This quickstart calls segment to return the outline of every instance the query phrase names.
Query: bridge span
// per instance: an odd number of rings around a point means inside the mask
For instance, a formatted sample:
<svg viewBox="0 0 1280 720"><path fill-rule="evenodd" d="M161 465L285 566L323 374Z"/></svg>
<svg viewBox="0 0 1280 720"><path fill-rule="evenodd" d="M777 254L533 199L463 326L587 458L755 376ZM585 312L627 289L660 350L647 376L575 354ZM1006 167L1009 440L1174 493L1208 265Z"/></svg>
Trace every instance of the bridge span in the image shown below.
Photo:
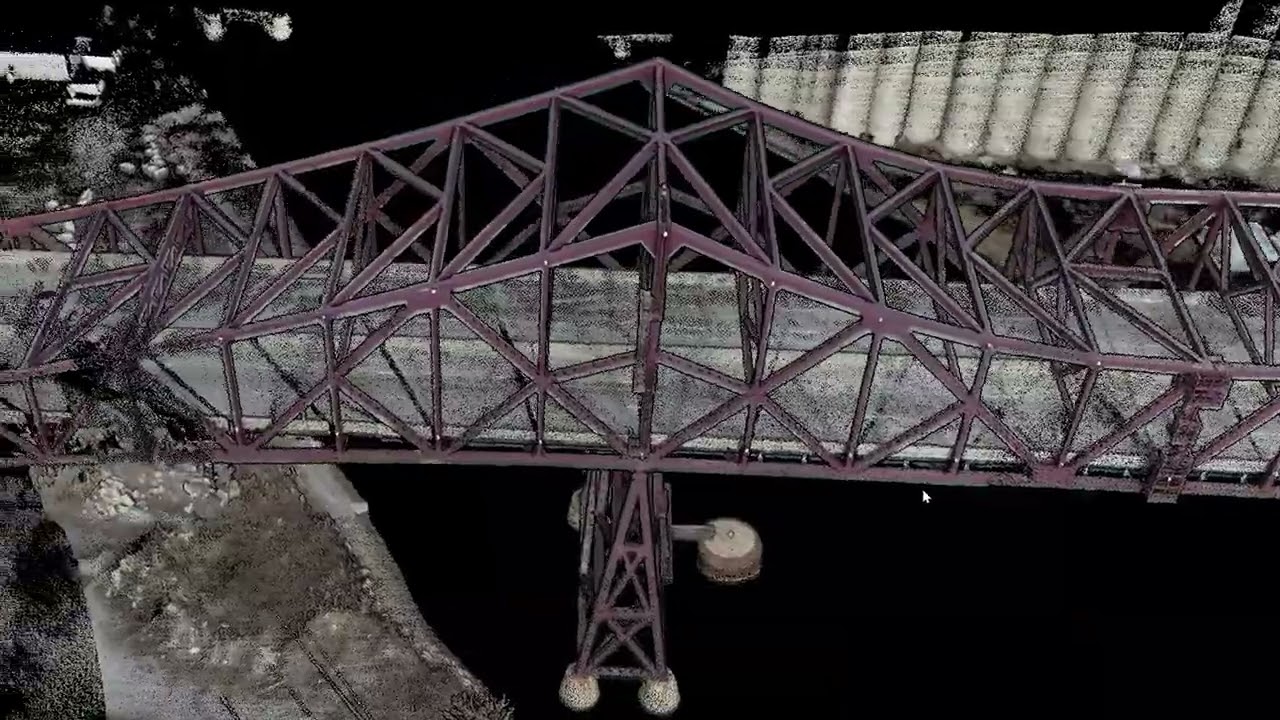
<svg viewBox="0 0 1280 720"><path fill-rule="evenodd" d="M301 455L271 447L277 435L325 435L335 447L308 451L315 460L520 461L627 467L980 484L1025 483L1138 490L1170 438L1175 378L1224 372L1237 380L1223 409L1205 410L1182 491L1272 496L1275 453L1273 276L1271 256L1248 226L1272 222L1272 196L1049 184L950 168L862 143L770 110L658 61L671 78L662 112L674 119L696 94L701 111L656 134L651 115L627 118L627 97L590 103L629 86L651 91L653 69L625 71L447 125L284 166L139 197L5 221L4 294L13 297L39 284L58 311L37 328L35 350L9 325L3 396L18 441L8 463L72 457L23 439L19 425L33 417L66 424L71 400L57 383L70 339L105 339L120 319L136 320L146 287L169 295L148 299L151 356L142 363L188 405L231 432L214 450L224 458L288 461ZM554 112L557 123L586 122L626 142L574 199L569 166L586 162L571 133L543 124L539 144L555 132L550 164L528 152L527 134ZM483 163L513 184L479 231L434 250L431 240L463 235L463 198L482 206L495 185L473 189L450 166L480 175ZM326 382L325 326L341 350L360 348L360 363L332 358L345 380ZM718 136L741 154L732 173L694 161L728 155L699 153ZM778 157L762 147L783 134L816 151L801 160ZM403 450L345 447L347 435L400 440ZM327 173L346 186L322 199L309 179ZM1228 273L1243 245L1250 273ZM225 310L239 288L236 313ZM544 212L547 191L559 201Z"/></svg>
<svg viewBox="0 0 1280 720"><path fill-rule="evenodd" d="M579 653L562 689L566 703L588 706L597 675L645 677L644 701L660 711L675 695L661 637L660 587L670 579L670 542L683 537L729 553L720 526L672 527L664 472L705 472L968 485L1016 485L1141 492L1160 502L1188 493L1276 498L1280 464L1280 372L1276 357L1277 253L1265 244L1280 224L1276 194L1051 183L951 167L860 141L754 102L660 59L454 121L309 159L137 197L0 221L0 406L5 464L95 463L126 451L84 441L88 430L107 428L120 439L176 412L199 428L169 444L221 463L370 462L557 465L590 471L574 517L582 539ZM624 646L633 665L605 662ZM320 447L297 448L299 436L317 437ZM813 149L787 157L774 147ZM623 585L640 594L623 603Z"/></svg>
<svg viewBox="0 0 1280 720"><path fill-rule="evenodd" d="M608 427L634 436L639 407L629 368L619 360L634 352L639 275L633 271L567 267L553 271L554 295L547 361L553 370L611 358L614 369L571 380L571 393ZM830 338L841 337L840 348L793 379L769 382L769 395L832 455L844 454L874 334L856 313L785 292L777 296L766 364L766 380ZM727 400L730 391L681 371L697 371L692 363L740 380L744 368L735 276L729 272L677 272L667 277L668 304L659 345L670 361L659 371L652 440L658 446ZM243 428L259 432L323 376L324 334L319 325L261 335L233 345ZM440 319L440 383L445 436L459 437L487 410L523 388L521 372L450 312ZM853 453L864 458L956 401L954 396L902 343L882 340L865 409L865 431ZM379 352L354 367L345 377L421 437L431 436L430 416L423 416L433 388L429 322L410 321L384 341ZM1070 414L1053 384L1050 363L1023 356L991 357L982 394L1025 439L1037 459L1056 459ZM457 293L461 306L492 327L529 362L537 362L539 278L534 273ZM225 430L231 413L222 362L217 352L192 350L144 360L148 373ZM1098 374L1093 411L1081 419L1083 437L1098 438L1111 418L1154 399L1165 389L1154 374L1119 370ZM4 300L35 284L55 288L72 254L10 251L0 261L21 267L5 273ZM1213 293L1185 293L1187 310L1220 356L1246 361L1246 350ZM1151 451L1168 443L1168 427L1150 423L1091 462L1095 473L1141 473ZM1263 472L1272 456L1264 449L1280 446L1280 428L1265 424L1248 443L1239 443L1202 465L1205 474L1238 475ZM221 327L230 288L218 287L156 335L159 344ZM550 447L609 450L605 441L565 410L545 414L543 441ZM778 422L758 422L751 450L758 456L816 460L815 452ZM946 462L955 446L956 428L944 429L884 456L886 464ZM1115 352L1160 352L1160 345L1131 324L1114 316L1094 329L1100 344ZM492 447L519 447L538 440L526 413L513 411L495 420L480 436ZM1267 399L1260 383L1230 399L1227 410L1207 417L1203 433L1214 438ZM1016 465L1018 458L986 428L967 443L959 456L964 463ZM701 453L737 452L743 420L717 424L685 446ZM298 311L321 306L325 276L305 272L278 301ZM1157 292L1123 289L1115 292L1129 306L1144 308L1159 326L1176 325L1174 310ZM76 401L55 382L37 385L36 404L46 418L70 418ZM357 407L346 408L344 427L352 435L397 440L396 430ZM332 433L327 411L313 406L284 426L281 435L325 437ZM1036 334L1036 320L1009 306L992 309L991 323L1026 338ZM903 298L903 310L923 317L931 313L927 297L912 293L910 281L885 280L885 294ZM25 393L15 384L0 389L6 420L19 425L31 411ZM428 266L403 261L387 268L395 286L427 284ZM969 385L983 359L979 348L955 343L956 366ZM225 257L184 256L179 272L202 278L212 275ZM296 261L258 257L250 276L276 278ZM102 253L93 258L105 272L132 267L130 254ZM357 346L391 314L384 310L378 321L354 322L350 343ZM11 325L0 325L0 341L11 361L22 340ZM129 316L122 310L105 316L90 332L107 336ZM920 339L937 358L947 357L941 341L925 334ZM92 303L68 303L67 314L92 312ZM349 261L341 271L341 282L349 282L355 269ZM1251 332L1263 335L1260 318L1250 317ZM957 296L963 289L953 282L947 292Z"/></svg>

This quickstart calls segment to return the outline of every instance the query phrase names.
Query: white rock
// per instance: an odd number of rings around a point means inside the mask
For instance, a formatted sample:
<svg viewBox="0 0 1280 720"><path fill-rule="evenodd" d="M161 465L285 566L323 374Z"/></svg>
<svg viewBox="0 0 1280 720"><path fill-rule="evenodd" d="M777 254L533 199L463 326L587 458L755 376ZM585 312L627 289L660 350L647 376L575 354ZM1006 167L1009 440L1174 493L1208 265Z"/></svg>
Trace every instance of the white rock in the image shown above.
<svg viewBox="0 0 1280 720"><path fill-rule="evenodd" d="M60 242L69 245L74 245L74 235L71 233L64 233L57 234L56 239Z"/></svg>
<svg viewBox="0 0 1280 720"><path fill-rule="evenodd" d="M1142 172L1141 168L1137 163L1129 162L1125 162L1116 166L1116 170L1129 179L1137 179L1142 177Z"/></svg>
<svg viewBox="0 0 1280 720"><path fill-rule="evenodd" d="M147 133L142 136L142 140L146 143L151 144L155 143L156 139L156 135L152 133Z"/></svg>
<svg viewBox="0 0 1280 720"><path fill-rule="evenodd" d="M227 28L223 27L223 22L222 18L210 17L205 19L204 25L205 37L209 38L212 42L218 42L227 32Z"/></svg>
<svg viewBox="0 0 1280 720"><path fill-rule="evenodd" d="M150 159L153 159L159 156L159 151L157 147L152 145L145 148L144 153L145 156Z"/></svg>
<svg viewBox="0 0 1280 720"><path fill-rule="evenodd" d="M134 163L126 162L121 162L118 167L121 172L127 175L132 175L137 171L137 167Z"/></svg>
<svg viewBox="0 0 1280 720"><path fill-rule="evenodd" d="M164 167L159 167L154 172L154 179L159 182L162 182L168 179L169 175L169 170Z"/></svg>
<svg viewBox="0 0 1280 720"><path fill-rule="evenodd" d="M50 200L45 203L45 209L48 211L55 211L58 207L59 204L57 200Z"/></svg>
<svg viewBox="0 0 1280 720"><path fill-rule="evenodd" d="M79 197L77 204L81 206L91 203L94 199L95 195L91 188L86 188Z"/></svg>
<svg viewBox="0 0 1280 720"><path fill-rule="evenodd" d="M265 28L269 36L278 41L283 41L288 39L292 33L291 19L289 15L285 14L273 18Z"/></svg>
<svg viewBox="0 0 1280 720"><path fill-rule="evenodd" d="M74 221L67 221L62 224L62 231L65 233L74 233L75 229Z"/></svg>

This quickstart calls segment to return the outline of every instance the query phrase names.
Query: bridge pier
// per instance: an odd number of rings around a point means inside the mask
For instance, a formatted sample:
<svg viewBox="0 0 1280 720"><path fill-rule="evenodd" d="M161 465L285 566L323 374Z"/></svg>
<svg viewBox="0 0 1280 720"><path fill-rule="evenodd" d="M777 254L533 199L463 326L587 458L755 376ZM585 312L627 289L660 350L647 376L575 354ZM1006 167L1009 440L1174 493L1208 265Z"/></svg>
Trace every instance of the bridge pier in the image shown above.
<svg viewBox="0 0 1280 720"><path fill-rule="evenodd" d="M664 586L673 581L672 545L675 540L699 542L699 571L712 581L733 585L755 578L760 572L762 547L757 532L744 522L726 517L701 525L679 526L671 524L670 490L661 475L618 471L590 471L585 485L572 495L568 520L580 536L577 658L567 669L560 688L561 701L572 710L583 711L593 708L600 698L599 678L634 678L643 680L637 697L647 713L666 716L678 708L680 696L675 676L666 663L662 599Z"/></svg>

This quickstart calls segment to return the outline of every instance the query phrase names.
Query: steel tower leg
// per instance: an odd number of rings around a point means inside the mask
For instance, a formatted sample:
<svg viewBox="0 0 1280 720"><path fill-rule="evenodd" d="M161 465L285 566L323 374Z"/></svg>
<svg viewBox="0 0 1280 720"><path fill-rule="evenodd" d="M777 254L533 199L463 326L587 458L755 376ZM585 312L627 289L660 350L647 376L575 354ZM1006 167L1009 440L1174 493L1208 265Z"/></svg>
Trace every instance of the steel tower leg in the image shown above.
<svg viewBox="0 0 1280 720"><path fill-rule="evenodd" d="M599 696L598 677L638 678L645 681L639 696L647 711L658 715L674 711L679 700L674 677L666 666L661 588L670 578L670 529L666 486L659 475L613 471L589 472L579 509L579 531L581 536L579 614L576 662L568 668L560 698L572 709L583 710L593 707Z"/></svg>

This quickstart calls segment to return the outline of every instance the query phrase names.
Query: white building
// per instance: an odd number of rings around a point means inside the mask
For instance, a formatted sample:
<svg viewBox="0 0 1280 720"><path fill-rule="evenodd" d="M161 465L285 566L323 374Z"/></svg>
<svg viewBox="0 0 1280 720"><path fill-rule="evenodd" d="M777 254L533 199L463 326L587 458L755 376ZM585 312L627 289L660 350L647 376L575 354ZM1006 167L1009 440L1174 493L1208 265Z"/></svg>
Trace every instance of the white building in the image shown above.
<svg viewBox="0 0 1280 720"><path fill-rule="evenodd" d="M74 51L68 54L44 53L31 53L0 51L0 73L8 83L27 82L53 82L65 84L67 92L66 105L74 107L98 107L107 86L107 78L117 72L123 56L117 51L109 55L88 55L89 43L86 38L79 38Z"/></svg>

